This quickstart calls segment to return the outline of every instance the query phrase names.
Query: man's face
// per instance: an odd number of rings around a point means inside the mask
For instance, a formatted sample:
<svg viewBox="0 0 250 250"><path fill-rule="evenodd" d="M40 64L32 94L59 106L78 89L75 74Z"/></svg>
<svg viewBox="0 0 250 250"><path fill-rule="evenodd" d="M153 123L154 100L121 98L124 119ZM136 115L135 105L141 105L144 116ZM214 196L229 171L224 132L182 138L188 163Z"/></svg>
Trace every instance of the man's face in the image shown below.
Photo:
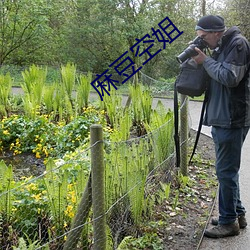
<svg viewBox="0 0 250 250"><path fill-rule="evenodd" d="M221 36L221 32L208 32L201 30L197 30L197 35L203 39L204 39L204 41L209 45L207 46L211 49L215 49L218 45L218 41L219 42Z"/></svg>

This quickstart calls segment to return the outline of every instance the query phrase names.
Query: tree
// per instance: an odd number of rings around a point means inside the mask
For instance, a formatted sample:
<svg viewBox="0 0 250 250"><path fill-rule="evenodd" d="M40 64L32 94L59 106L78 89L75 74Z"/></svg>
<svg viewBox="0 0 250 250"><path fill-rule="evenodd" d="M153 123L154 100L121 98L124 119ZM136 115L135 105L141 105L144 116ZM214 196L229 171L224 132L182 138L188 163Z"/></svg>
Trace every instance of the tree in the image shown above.
<svg viewBox="0 0 250 250"><path fill-rule="evenodd" d="M0 34L1 32L0 41L1 45L0 52L0 66L9 58L28 42L37 38L39 33L43 32L43 26L46 10L40 6L38 1L18 0L9 0L5 1L0 1ZM35 47L31 48L25 52L30 53L39 47L41 47L41 43L37 43Z"/></svg>
<svg viewBox="0 0 250 250"><path fill-rule="evenodd" d="M250 22L250 2L247 0L225 0L223 6L224 7L222 11L221 12L225 20L227 27L234 26L239 26L239 27L244 35L249 39L250 39L250 28L249 30Z"/></svg>

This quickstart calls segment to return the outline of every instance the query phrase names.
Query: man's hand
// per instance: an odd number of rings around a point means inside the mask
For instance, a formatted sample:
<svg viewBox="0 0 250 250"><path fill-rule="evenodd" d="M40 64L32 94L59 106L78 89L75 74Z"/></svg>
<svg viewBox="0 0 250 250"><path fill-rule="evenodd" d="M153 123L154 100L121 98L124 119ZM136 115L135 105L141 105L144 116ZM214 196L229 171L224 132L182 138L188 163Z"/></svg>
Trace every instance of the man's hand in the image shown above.
<svg viewBox="0 0 250 250"><path fill-rule="evenodd" d="M192 57L196 62L198 64L203 64L203 63L207 56L198 48L196 46L195 49L198 54L197 56Z"/></svg>

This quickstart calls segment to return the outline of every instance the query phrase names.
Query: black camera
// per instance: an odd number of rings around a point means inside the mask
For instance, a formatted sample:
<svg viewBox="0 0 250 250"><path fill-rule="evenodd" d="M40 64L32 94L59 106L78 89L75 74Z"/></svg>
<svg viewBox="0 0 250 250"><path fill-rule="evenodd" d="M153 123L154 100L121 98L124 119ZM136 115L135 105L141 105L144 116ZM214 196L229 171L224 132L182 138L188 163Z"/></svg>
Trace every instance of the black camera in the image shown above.
<svg viewBox="0 0 250 250"><path fill-rule="evenodd" d="M179 63L182 63L189 58L199 54L195 51L195 47L200 48L198 49L202 50L206 48L207 48L207 44L201 37L197 36L190 44L181 54L177 56L177 59Z"/></svg>

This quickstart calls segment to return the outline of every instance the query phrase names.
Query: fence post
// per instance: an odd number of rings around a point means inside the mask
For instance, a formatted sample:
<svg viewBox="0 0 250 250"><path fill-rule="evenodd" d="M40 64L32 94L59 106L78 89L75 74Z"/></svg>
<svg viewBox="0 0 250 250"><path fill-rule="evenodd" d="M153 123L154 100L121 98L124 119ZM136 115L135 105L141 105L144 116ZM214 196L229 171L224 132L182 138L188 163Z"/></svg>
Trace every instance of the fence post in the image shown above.
<svg viewBox="0 0 250 250"><path fill-rule="evenodd" d="M93 229L94 239L93 250L106 250L106 223L105 208L104 177L104 158L103 135L103 131L101 125L96 124L91 126L90 130L91 144L91 157L92 193L93 217Z"/></svg>
<svg viewBox="0 0 250 250"><path fill-rule="evenodd" d="M180 94L181 100L180 119L180 146L181 144L180 153L181 157L180 162L181 175L187 176L188 172L188 97L185 95Z"/></svg>

